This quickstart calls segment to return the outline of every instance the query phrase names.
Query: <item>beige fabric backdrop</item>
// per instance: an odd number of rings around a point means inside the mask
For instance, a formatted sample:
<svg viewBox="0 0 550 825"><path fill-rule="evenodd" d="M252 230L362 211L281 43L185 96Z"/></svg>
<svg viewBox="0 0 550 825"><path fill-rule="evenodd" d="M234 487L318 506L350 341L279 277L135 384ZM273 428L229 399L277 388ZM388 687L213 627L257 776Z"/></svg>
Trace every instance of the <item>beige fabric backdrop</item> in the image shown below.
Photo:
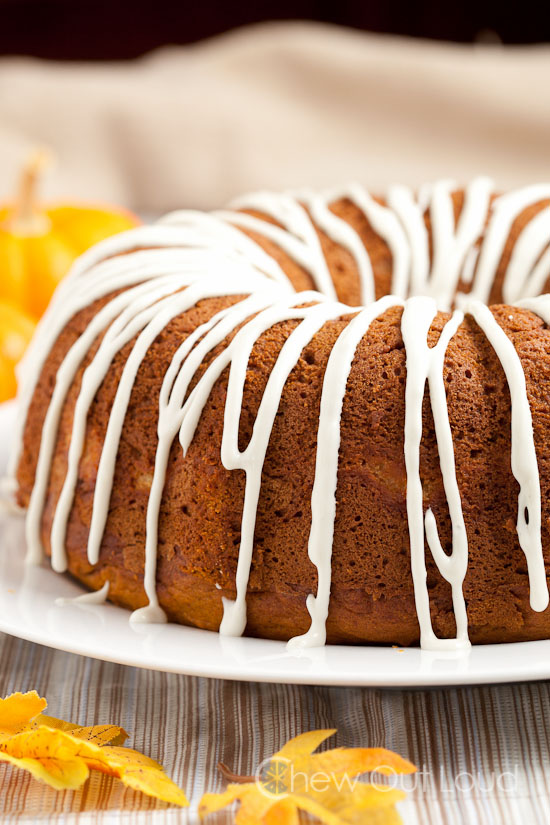
<svg viewBox="0 0 550 825"><path fill-rule="evenodd" d="M14 179L14 168L28 147L42 142L51 145L60 157L57 169L50 177L48 194L117 200L140 210L158 212L178 206L215 207L243 190L306 184L323 185L358 179L375 189L397 180L414 184L443 175L465 180L481 171L493 175L501 187L550 178L550 47L454 46L364 34L320 25L283 23L260 25L189 47L165 49L135 63L103 65L46 64L26 59L0 60L0 194L4 194Z"/></svg>

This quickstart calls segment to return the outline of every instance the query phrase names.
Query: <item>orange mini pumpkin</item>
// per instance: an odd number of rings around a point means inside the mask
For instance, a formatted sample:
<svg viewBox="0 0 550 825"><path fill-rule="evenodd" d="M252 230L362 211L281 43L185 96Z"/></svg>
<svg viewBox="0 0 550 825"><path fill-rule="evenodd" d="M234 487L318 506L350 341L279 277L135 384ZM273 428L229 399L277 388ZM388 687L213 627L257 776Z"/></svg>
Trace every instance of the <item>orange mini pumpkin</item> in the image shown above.
<svg viewBox="0 0 550 825"><path fill-rule="evenodd" d="M5 339L10 340L8 332L12 323L12 334L21 336L18 340L23 341L22 329L40 318L46 308L57 285L66 274L75 258L95 243L109 236L136 226L140 221L131 213L119 207L65 203L46 206L39 205L36 200L36 190L42 172L48 160L47 154L42 151L33 154L22 171L18 194L14 202L0 205L0 399L5 400L15 393L14 365L22 353L15 359L5 359L2 347ZM4 312L3 307L12 307Z"/></svg>
<svg viewBox="0 0 550 825"><path fill-rule="evenodd" d="M0 205L0 297L12 301L37 319L42 315L57 285L67 272L75 258L99 240L135 226L140 222L133 214L121 208L74 204L62 204L43 207L37 204L36 191L41 173L47 162L46 152L36 152L29 160L22 172L18 196L13 204Z"/></svg>
<svg viewBox="0 0 550 825"><path fill-rule="evenodd" d="M35 330L35 321L16 306L6 301L0 300L0 402L6 401L14 396L16 392L15 366L22 357Z"/></svg>

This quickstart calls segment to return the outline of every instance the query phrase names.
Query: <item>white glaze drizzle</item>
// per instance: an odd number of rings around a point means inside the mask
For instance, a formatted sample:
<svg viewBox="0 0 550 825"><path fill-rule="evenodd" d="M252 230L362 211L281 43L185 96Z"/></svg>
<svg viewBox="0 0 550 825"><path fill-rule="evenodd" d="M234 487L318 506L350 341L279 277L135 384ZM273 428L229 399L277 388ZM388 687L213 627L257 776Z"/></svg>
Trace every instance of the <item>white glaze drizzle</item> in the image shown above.
<svg viewBox="0 0 550 825"><path fill-rule="evenodd" d="M148 605L133 612L131 620L135 622L165 621L165 615L158 602L156 587L158 527L160 509L170 451L181 426L186 409L184 402L191 381L206 354L221 342L251 315L265 308L266 298L251 296L244 301L218 313L192 333L177 350L165 375L159 397L158 444L155 459L155 465L148 503L146 521L146 544L144 578L144 588L149 601ZM106 511L102 518L101 531L103 531L106 518Z"/></svg>
<svg viewBox="0 0 550 825"><path fill-rule="evenodd" d="M550 239L550 208L545 208L536 214L529 222L523 230L513 248L507 272L507 276L503 285L503 299L505 303L512 303L522 296L533 296L531 279L534 279L537 286L538 274L537 263L541 255L542 250L546 250L546 256L543 260L542 271L548 274L547 256L549 251ZM544 285L544 281L540 285L541 289Z"/></svg>
<svg viewBox="0 0 550 825"><path fill-rule="evenodd" d="M347 382L358 345L367 332L373 320L381 315L390 307L402 305L400 300L389 296L381 299L356 315L340 334L331 351L323 380L317 441L316 467L311 502L312 517L308 543L308 556L317 568L318 578L317 594L308 596L306 605L311 617L311 625L306 634L290 639L289 647L310 647L324 644L326 640L326 624L330 596L332 547L337 503L336 498L341 417Z"/></svg>
<svg viewBox="0 0 550 825"><path fill-rule="evenodd" d="M523 292L526 297L535 297L540 295L546 283L550 278L550 246L540 257L527 280Z"/></svg>
<svg viewBox="0 0 550 825"><path fill-rule="evenodd" d="M113 256L119 256L137 248L142 244L150 244L155 247L170 246L173 258L174 249L177 245L177 233L171 228L163 228L158 232L159 227L153 226L128 231L102 241L85 252L73 265L70 272L57 288L48 308L39 322L32 340L18 368L19 385L18 396L18 403L20 411L15 427L14 439L15 449L11 451L8 474L14 476L19 461L23 431L29 406L44 363L55 341L66 324L77 311L87 305L85 295L80 305L74 298L79 294L77 283L82 277L97 265L104 267L110 265L114 276L120 276L124 266L117 260L108 260ZM105 294L118 288L116 284L111 286L109 280L105 279ZM132 265L136 263L132 255L125 255L133 261L126 273L133 279ZM96 298L90 297L88 304Z"/></svg>
<svg viewBox="0 0 550 825"><path fill-rule="evenodd" d="M108 597L110 586L109 581L106 581L101 588L96 591L92 591L73 597L65 597L57 598L55 601L56 606L87 605L99 605L105 603Z"/></svg>
<svg viewBox="0 0 550 825"><path fill-rule="evenodd" d="M488 213L489 201L493 184L489 178L477 178L465 189L463 206L456 228L455 223L452 198L452 192L458 188L456 182L444 181L435 184L432 190L430 210L433 244L433 258L430 276L430 294L437 297L439 309L448 310L452 305L463 265L467 254L482 233Z"/></svg>
<svg viewBox="0 0 550 825"><path fill-rule="evenodd" d="M419 196L416 200L414 194L408 187L400 185L394 185L389 187L387 199L388 205L401 221L409 243L411 257L409 291L410 296L426 294L430 268L429 237Z"/></svg>
<svg viewBox="0 0 550 825"><path fill-rule="evenodd" d="M139 287L125 291L104 307L92 320L87 328L69 350L56 375L56 382L42 429L34 483L30 498L26 521L27 560L31 563L39 563L42 557L42 549L40 537L40 530L42 515L61 411L71 385L79 367L96 338L104 328L118 316L121 311L129 305L134 297L145 294L151 290L151 284L147 282Z"/></svg>
<svg viewBox="0 0 550 825"><path fill-rule="evenodd" d="M461 279L465 284L469 285L472 283L479 255L479 246L473 246L468 251L465 257L461 275Z"/></svg>
<svg viewBox="0 0 550 825"><path fill-rule="evenodd" d="M229 470L241 469L245 471L246 482L241 529L241 538L236 579L237 594L234 602L224 600L224 613L220 629L221 634L234 636L242 635L246 624L246 594L252 558L256 514L261 485L261 476L266 452L282 392L287 379L305 346L310 343L314 335L327 322L349 311L349 307L334 302L289 311L287 306L280 307L276 305L260 314L242 329L228 349L233 349L227 395L221 453L222 465ZM274 324L286 319L293 319L301 321L285 341L270 375L263 394L250 441L244 450L240 451L238 445L238 433L247 364L254 344L261 334Z"/></svg>
<svg viewBox="0 0 550 825"><path fill-rule="evenodd" d="M370 259L367 250L360 237L348 222L339 217L331 211L329 202L331 198L324 197L318 193L314 193L309 190L299 190L292 194L307 206L315 225L333 241L348 251L354 258L359 277L362 303L369 304L375 299L375 293L374 276Z"/></svg>
<svg viewBox="0 0 550 825"><path fill-rule="evenodd" d="M280 223L282 228L253 216L237 211L221 211L213 213L219 218L247 229L258 232L263 236L273 241L311 274L316 289L332 299L336 299L336 291L324 256L316 229L306 211L297 200L287 193L275 196L271 193L262 192L242 197L232 203L233 210L249 209L258 211Z"/></svg>
<svg viewBox="0 0 550 825"><path fill-rule="evenodd" d="M159 334L173 316L179 313L179 307L185 304L186 289L183 293L185 302L181 302L181 296L174 296L174 290L182 287L186 282L182 279L173 279L145 296L140 296L131 303L109 327L102 340L99 348L92 361L85 370L74 412L72 431L68 456L68 465L65 479L57 504L52 525L51 538L52 567L59 572L66 570L65 537L68 520L74 497L80 459L83 451L88 411L115 355L128 343L146 327L154 326ZM159 318L166 319L162 326L156 326ZM172 307L176 307L172 315Z"/></svg>
<svg viewBox="0 0 550 825"><path fill-rule="evenodd" d="M472 316L489 341L501 363L509 386L511 402L511 466L513 474L520 486L518 505L517 530L519 542L526 558L530 585L530 603L533 610L542 611L548 606L549 598L541 539L541 503L540 480L534 442L532 419L527 393L524 371L519 357L512 342L500 326L489 308L480 302L470 299L464 302L464 311Z"/></svg>
<svg viewBox="0 0 550 825"><path fill-rule="evenodd" d="M207 354L251 315L264 311L269 307L269 296L252 295L249 299L220 314L213 326L209 321L202 331L206 334L185 359L187 341L177 351L166 374L160 394L159 439L153 479L147 514L147 530L144 584L149 604L133 613L132 621L163 621L163 615L159 605L156 590L157 541L159 512L169 454L175 436L180 432L180 442L185 454L192 438L201 413L215 382L230 363L232 352L238 357L243 355L234 340L210 365L186 400L186 395L193 376ZM245 324L244 329L248 329L250 324ZM187 434L185 428L187 422Z"/></svg>
<svg viewBox="0 0 550 825"><path fill-rule="evenodd" d="M337 200L343 198L350 200L364 215L376 233L386 241L392 256L392 272L391 293L399 297L405 298L408 293L408 283L410 268L411 253L405 232L398 218L391 209L380 204L359 184L353 183L341 190L333 190L328 193L328 197L332 200Z"/></svg>
<svg viewBox="0 0 550 825"><path fill-rule="evenodd" d="M172 212L160 219L159 224L187 228L193 232L199 230L210 237L212 246L220 253L232 256L236 254L241 255L248 262L277 282L290 286L290 282L286 274L275 259L266 252L263 248L232 224L222 220L214 214L210 214L189 210L181 210Z"/></svg>
<svg viewBox="0 0 550 825"><path fill-rule="evenodd" d="M263 463L283 389L304 348L326 321L354 313L332 348L323 383L308 552L318 571L318 591L307 598L312 627L294 646L323 643L329 604L341 417L347 381L356 349L374 318L409 295L429 295L406 301L401 323L407 358L405 450L408 513L414 586L423 647L468 645L466 608L462 591L468 553L443 376L445 351L463 316L458 310L446 324L435 347L427 347L427 336L438 306L450 307L460 280L472 285L471 297L459 302L482 328L502 364L510 389L512 404L512 470L519 483L518 537L528 563L532 609L543 610L548 602L540 533L540 486L525 379L517 352L489 310L473 298L487 298L512 225L524 208L550 197L550 186L537 185L500 197L489 207L491 182L480 178L466 188L462 212L455 227L452 199L455 184L445 180L414 193L405 187L390 187L385 205L379 204L358 184L317 194L304 190L278 195L262 193L237 200L230 209L206 215L190 211L175 212L155 226L130 231L104 242L83 255L59 289L44 318L23 365L22 415L10 468L17 467L26 412L47 354L64 326L81 309L112 292L126 290L106 303L68 352L60 368L42 431L35 481L27 518L28 559L35 562L41 556L40 527L60 416L66 396L89 349L100 334L104 337L85 371L74 414L67 473L54 516L51 537L53 567L66 569L64 542L83 450L88 410L116 354L133 340L112 408L98 470L88 547L90 563L98 561L107 515L120 436L137 371L153 341L172 319L203 298L219 295L246 295L195 330L178 348L165 375L159 400L158 445L147 513L145 583L149 605L131 616L136 621L164 621L156 590L158 521L169 453L177 433L185 454L214 384L226 367L230 367L221 454L224 467L244 470L246 478L235 602L225 599L221 633L238 636L246 626L246 600ZM502 283L505 297L531 296L544 285L550 270L550 210L545 209L526 224L514 248ZM267 383L248 446L241 452L238 447L238 432L247 366L254 345L265 330L286 319L299 322L283 344ZM432 509L424 514L419 469L419 447L422 434L422 404L427 380L444 483L452 525L453 553L443 552ZM373 266L359 233L330 210L330 203L342 198L350 200L385 241L392 255L392 290L399 296L374 303ZM360 311L334 302L335 292L316 228L354 256L366 309ZM426 582L424 535L441 575L451 584L457 628L456 639L438 640L432 630ZM316 292L295 295L281 266L241 229L273 241L307 271L329 302ZM188 396L189 385L207 354L238 329L230 344L214 359ZM550 319L550 306L540 300L524 306ZM280 227L234 209L254 209L274 219ZM433 253L431 262L424 213L430 209Z"/></svg>
<svg viewBox="0 0 550 825"><path fill-rule="evenodd" d="M550 325L550 294L547 294L534 297L526 297L514 303L514 306L528 310L539 316L547 325ZM510 316L511 321L514 316Z"/></svg>
<svg viewBox="0 0 550 825"><path fill-rule="evenodd" d="M14 443L16 448L11 452L8 474L14 476L19 461L23 430L29 405L45 359L62 330L73 316L88 305L112 292L141 282L186 271L206 274L218 271L224 273L227 279L244 267L250 272L250 266L245 257L238 254L231 256L225 248L218 253L215 242L211 241L212 248L196 246L195 232L170 226L154 226L129 231L99 243L76 261L70 273L55 292L53 300L38 325L35 334L18 369L21 388L18 397L20 415L16 424ZM142 245L156 245L154 249L133 250L141 245L138 231L142 233ZM104 261L101 257L102 253L107 256ZM93 278L88 277L93 270Z"/></svg>
<svg viewBox="0 0 550 825"><path fill-rule="evenodd" d="M513 224L517 217L527 208L537 203L550 198L550 184L538 184L511 192L496 199L493 203L486 232L482 242L481 248L470 296L487 304L494 278ZM511 282L509 267L505 274L503 286L503 295L510 288ZM520 271L520 279L522 283L526 279ZM547 238L543 248L549 244ZM543 251L539 248L539 255Z"/></svg>
<svg viewBox="0 0 550 825"><path fill-rule="evenodd" d="M244 282L242 278L229 284L217 278L189 285L183 292L171 295L162 310L157 303L155 315L139 335L124 366L109 418L106 434L98 468L98 473L94 494L94 503L88 543L88 558L91 564L97 564L105 524L107 517L117 454L123 425L138 370L152 343L173 318L191 308L197 301L209 297L242 293L244 288L253 289L257 284ZM215 316L186 339L183 346L183 352L187 353L200 335L212 326L214 322L226 316L229 312L225 311ZM246 306L245 301L237 305L241 313ZM244 320L246 316L237 315L237 321ZM181 356L182 348L177 353Z"/></svg>
<svg viewBox="0 0 550 825"><path fill-rule="evenodd" d="M437 314L436 302L428 297L415 297L406 302L401 324L407 359L404 448L407 477L406 501L409 527L411 565L422 648L433 649L468 644L466 609L462 589L462 585L467 568L468 547L460 497L455 471L453 445L443 381L443 361L448 344L464 316L457 310L443 329L436 346L429 348L427 341L429 330ZM426 381L430 382L430 396L444 485L452 524L452 553L448 556L441 547L432 510L428 509L424 519L423 493L420 475L420 446L422 435L422 410ZM451 584L457 631L456 639L440 639L435 636L432 627L426 578L425 534L435 562L443 578Z"/></svg>

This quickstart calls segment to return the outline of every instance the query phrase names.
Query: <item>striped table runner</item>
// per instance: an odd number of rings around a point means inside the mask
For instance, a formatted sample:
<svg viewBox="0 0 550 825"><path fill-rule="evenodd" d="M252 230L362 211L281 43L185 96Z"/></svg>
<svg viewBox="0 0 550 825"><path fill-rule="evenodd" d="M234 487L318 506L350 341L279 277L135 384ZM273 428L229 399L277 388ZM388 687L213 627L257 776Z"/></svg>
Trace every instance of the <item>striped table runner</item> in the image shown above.
<svg viewBox="0 0 550 825"><path fill-rule="evenodd" d="M312 687L217 681L148 671L106 663L56 651L0 634L0 696L19 690L36 689L49 700L49 713L83 724L116 722L132 733L128 744L163 762L170 776L185 789L193 805L186 811L172 809L129 790L107 777L94 776L80 793L56 793L8 766L0 765L0 822L127 823L198 823L196 805L204 790L219 790L223 784L216 767L221 760L240 774L253 774L258 764L295 734L316 728L336 727L339 731L330 744L384 746L403 754L419 766L419 774L404 785L411 791L400 807L405 825L548 825L550 817L550 683L425 690L394 690ZM232 816L224 814L207 821L229 824Z"/></svg>

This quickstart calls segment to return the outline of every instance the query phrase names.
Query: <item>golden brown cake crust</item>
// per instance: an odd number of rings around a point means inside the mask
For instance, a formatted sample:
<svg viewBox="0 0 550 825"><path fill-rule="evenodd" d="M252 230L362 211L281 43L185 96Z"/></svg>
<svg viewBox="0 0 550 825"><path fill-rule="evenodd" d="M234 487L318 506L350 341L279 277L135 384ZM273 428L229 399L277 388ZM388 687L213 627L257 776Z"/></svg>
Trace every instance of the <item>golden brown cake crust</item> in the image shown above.
<svg viewBox="0 0 550 825"><path fill-rule="evenodd" d="M342 415L330 609L327 626L328 642L413 644L420 640L412 580L405 500L404 425L406 363L400 324L402 309L393 307L372 323L353 359ZM469 549L469 567L464 586L471 640L476 643L550 638L550 610L534 614L529 605L529 586L525 561L516 533L518 487L510 467L510 392L500 361L475 321L468 315L446 349L444 377ZM326 323L303 351L284 388L264 464L247 601L247 634L283 640L307 630L310 620L305 605L307 595L316 591L316 571L307 554L320 399L324 372L331 347L350 316ZM89 565L86 550L97 467L113 399L132 341L117 355L90 408L74 504L70 514L66 542L70 574L94 590L110 581L109 599L132 610L146 604L143 581L146 508L155 459L159 391L167 364L184 338L216 312L239 299L235 297L205 299L172 321L150 348L140 368L123 427L108 518L98 566ZM219 461L227 382L226 369L210 394L186 457L177 441L172 447L159 524L157 583L159 601L171 620L216 631L222 617L222 597L234 598L245 473L225 470ZM526 310L496 305L491 311L516 348L525 372L541 481L543 550L547 572L550 564L550 330L539 317ZM34 478L37 445L59 363L108 297L79 312L64 329L47 360L29 410L18 477L20 505L28 504ZM295 322L285 321L266 331L254 346L247 373L239 437L241 449L247 444L271 367ZM421 472L425 501L436 517L443 548L451 548L451 532L428 394L424 397ZM47 552L55 505L65 476L72 418L82 374L100 341L96 342L79 372L63 408L42 524L42 539ZM342 200L331 207L357 228L371 252L378 295L388 292L392 254L350 202ZM451 594L426 548L433 631L443 638L456 634ZM321 242L340 299L358 304L358 275L348 253L320 233ZM297 288L309 288L308 274L271 243L258 236L257 240L279 261ZM428 342L434 346L448 315L437 314ZM490 297L501 300L503 263ZM211 351L198 372L199 377L223 345ZM453 201L459 215L462 195L457 192ZM510 257L512 238L502 257Z"/></svg>

